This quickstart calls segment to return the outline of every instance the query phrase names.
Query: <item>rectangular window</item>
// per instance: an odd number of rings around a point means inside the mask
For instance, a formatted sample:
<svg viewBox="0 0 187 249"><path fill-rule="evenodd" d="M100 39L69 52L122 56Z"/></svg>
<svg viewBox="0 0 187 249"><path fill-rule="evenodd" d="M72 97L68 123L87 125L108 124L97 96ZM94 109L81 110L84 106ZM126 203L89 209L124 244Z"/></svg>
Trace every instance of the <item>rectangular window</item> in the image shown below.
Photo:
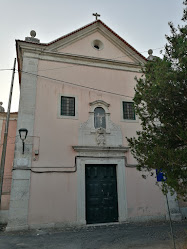
<svg viewBox="0 0 187 249"><path fill-rule="evenodd" d="M75 116L75 97L71 97L61 96L61 115L64 116Z"/></svg>
<svg viewBox="0 0 187 249"><path fill-rule="evenodd" d="M135 120L135 116L134 103L132 102L123 102L123 119L131 120Z"/></svg>

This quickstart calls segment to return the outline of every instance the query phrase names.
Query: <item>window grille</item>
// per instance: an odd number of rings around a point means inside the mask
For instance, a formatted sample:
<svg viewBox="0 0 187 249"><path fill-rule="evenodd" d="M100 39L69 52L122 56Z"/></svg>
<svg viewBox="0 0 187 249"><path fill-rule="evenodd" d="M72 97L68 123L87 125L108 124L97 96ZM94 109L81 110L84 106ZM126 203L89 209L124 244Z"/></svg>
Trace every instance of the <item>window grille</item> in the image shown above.
<svg viewBox="0 0 187 249"><path fill-rule="evenodd" d="M131 120L135 120L135 116L134 103L132 102L123 102L123 118L126 119Z"/></svg>
<svg viewBox="0 0 187 249"><path fill-rule="evenodd" d="M61 115L66 116L75 116L75 98L73 97L69 97L61 96Z"/></svg>

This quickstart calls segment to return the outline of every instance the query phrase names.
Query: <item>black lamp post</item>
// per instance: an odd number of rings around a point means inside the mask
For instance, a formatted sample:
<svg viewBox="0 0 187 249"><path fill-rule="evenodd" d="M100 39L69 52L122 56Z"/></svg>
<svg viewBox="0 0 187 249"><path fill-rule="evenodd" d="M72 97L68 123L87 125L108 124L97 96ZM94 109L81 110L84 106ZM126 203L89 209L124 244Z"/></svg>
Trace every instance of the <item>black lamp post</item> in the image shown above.
<svg viewBox="0 0 187 249"><path fill-rule="evenodd" d="M27 136L28 132L29 131L25 128L23 128L19 129L20 140L21 138L23 146L22 154L24 154L24 150L25 144L24 142Z"/></svg>

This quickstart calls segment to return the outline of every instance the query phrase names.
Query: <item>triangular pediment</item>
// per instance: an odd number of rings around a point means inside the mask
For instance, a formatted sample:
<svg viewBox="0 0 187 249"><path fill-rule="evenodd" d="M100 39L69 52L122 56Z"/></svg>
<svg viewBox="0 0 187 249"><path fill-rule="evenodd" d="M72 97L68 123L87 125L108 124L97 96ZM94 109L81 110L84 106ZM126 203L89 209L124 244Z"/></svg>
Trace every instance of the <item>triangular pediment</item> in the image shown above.
<svg viewBox="0 0 187 249"><path fill-rule="evenodd" d="M143 63L147 60L128 43L120 37L102 22L98 20L82 28L60 38L52 42L47 45L47 50L52 52L63 53L85 56L104 59L122 61L132 63Z"/></svg>

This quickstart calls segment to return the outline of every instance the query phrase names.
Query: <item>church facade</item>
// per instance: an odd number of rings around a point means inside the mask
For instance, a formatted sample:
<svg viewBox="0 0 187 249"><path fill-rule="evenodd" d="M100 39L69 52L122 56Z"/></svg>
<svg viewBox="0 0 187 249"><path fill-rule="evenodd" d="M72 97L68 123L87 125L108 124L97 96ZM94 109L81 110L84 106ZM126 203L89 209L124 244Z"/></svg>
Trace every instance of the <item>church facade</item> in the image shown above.
<svg viewBox="0 0 187 249"><path fill-rule="evenodd" d="M16 44L20 83L20 101L17 125L17 130L24 128L29 131L25 142L25 149L23 154L21 139L17 139L16 143L9 215L7 230L46 226L69 225L81 225L101 223L166 219L167 209L164 195L155 184L157 178L149 176L146 181L136 169L136 162L130 152L126 137L136 136L136 131L141 129L140 122L134 111L133 104L134 89L136 82L134 78L141 76L140 69L148 60L101 21L98 20L47 44L41 43L35 36L35 32L31 31L31 37L27 37L25 41L16 40ZM169 201L172 208L173 217L180 218L179 208L175 198L170 196Z"/></svg>

